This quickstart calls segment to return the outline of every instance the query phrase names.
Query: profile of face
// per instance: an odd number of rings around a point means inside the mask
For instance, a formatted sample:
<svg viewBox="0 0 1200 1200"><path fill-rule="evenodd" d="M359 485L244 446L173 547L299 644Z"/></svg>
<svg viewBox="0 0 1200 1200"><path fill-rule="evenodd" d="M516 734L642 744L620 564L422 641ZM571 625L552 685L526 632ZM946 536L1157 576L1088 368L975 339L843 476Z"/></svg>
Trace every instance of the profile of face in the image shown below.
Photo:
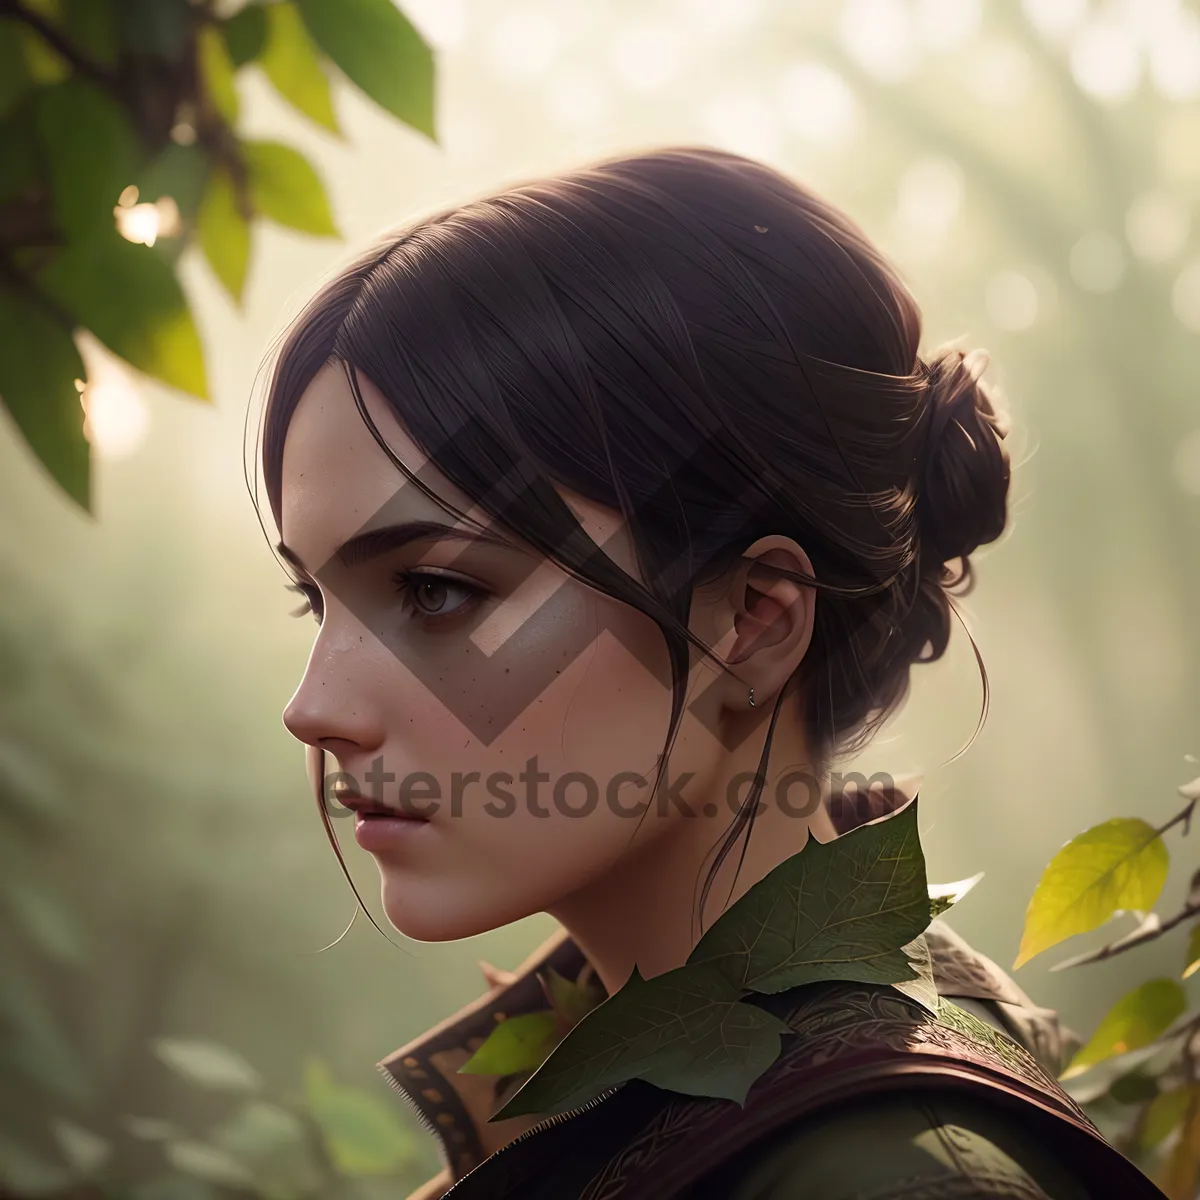
<svg viewBox="0 0 1200 1200"><path fill-rule="evenodd" d="M290 419L282 457L281 544L308 594L320 627L302 680L283 717L295 738L327 752L351 807L363 797L403 814L398 818L355 815L355 836L379 866L384 912L397 930L422 942L463 938L541 911L553 912L606 873L684 839L718 842L733 817L727 785L734 722L761 724L764 710L748 708L746 681L694 653L684 709L663 778L664 800L649 801L670 726L672 691L666 642L654 619L574 577L498 523L435 468L369 378L357 375L370 420L396 457L472 522L462 522L396 468L359 414L343 366L332 362L315 374ZM798 601L805 589L777 576L755 587L743 568L694 592L690 628L728 662L745 661L751 644L759 647L753 678L768 686L786 684L811 637L811 606ZM640 579L633 545L620 513L559 488L587 535L627 573ZM795 542L771 536L750 547L746 556L804 571L812 568Z"/></svg>

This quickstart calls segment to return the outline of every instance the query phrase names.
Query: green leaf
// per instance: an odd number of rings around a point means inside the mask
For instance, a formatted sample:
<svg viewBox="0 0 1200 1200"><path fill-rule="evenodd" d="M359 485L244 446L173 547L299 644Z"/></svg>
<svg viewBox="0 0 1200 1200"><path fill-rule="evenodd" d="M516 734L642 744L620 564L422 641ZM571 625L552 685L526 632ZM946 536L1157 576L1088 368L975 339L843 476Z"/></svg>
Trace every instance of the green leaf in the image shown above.
<svg viewBox="0 0 1200 1200"><path fill-rule="evenodd" d="M224 38L219 29L207 24L201 27L197 34L198 64L206 95L215 110L230 126L236 122L239 110L239 100L235 77L235 68Z"/></svg>
<svg viewBox="0 0 1200 1200"><path fill-rule="evenodd" d="M117 64L120 48L120 27L116 10L112 0L64 0L62 8L63 25L73 45L93 62L105 67L112 67Z"/></svg>
<svg viewBox="0 0 1200 1200"><path fill-rule="evenodd" d="M578 980L571 982L550 966L544 974L543 988L552 1007L567 1027L573 1026L604 999L599 990L588 982L585 974L587 967L581 972Z"/></svg>
<svg viewBox="0 0 1200 1200"><path fill-rule="evenodd" d="M78 1173L85 1175L93 1174L111 1155L112 1147L108 1141L91 1131L64 1118L56 1118L53 1123L54 1132L64 1155Z"/></svg>
<svg viewBox="0 0 1200 1200"><path fill-rule="evenodd" d="M306 1065L305 1090L309 1109L321 1130L327 1151L336 1169L351 1176L387 1175L402 1170L413 1161L416 1149L412 1134L400 1124L392 1110L367 1093L334 1083L323 1063L313 1059Z"/></svg>
<svg viewBox="0 0 1200 1200"><path fill-rule="evenodd" d="M26 883L10 875L3 881L8 903L17 921L38 948L59 962L78 965L85 960L83 945L78 926L70 912L62 902L39 887Z"/></svg>
<svg viewBox="0 0 1200 1200"><path fill-rule="evenodd" d="M142 1140L151 1141L164 1141L172 1139L178 1139L181 1135L177 1127L170 1122L161 1118L153 1117L140 1117L132 1115L127 1115L122 1118L122 1124L132 1135Z"/></svg>
<svg viewBox="0 0 1200 1200"><path fill-rule="evenodd" d="M211 1143L231 1155L250 1169L254 1177L257 1192L277 1200L286 1200L319 1194L322 1181L304 1126L294 1114L274 1104L256 1100L245 1105L210 1133Z"/></svg>
<svg viewBox="0 0 1200 1200"><path fill-rule="evenodd" d="M193 22L191 5L178 0L120 0L122 38L125 49L134 53L163 59L172 64L179 63L187 46L189 33Z"/></svg>
<svg viewBox="0 0 1200 1200"><path fill-rule="evenodd" d="M0 18L0 116L6 115L31 86L32 80L25 62L21 27L17 23L6 18Z"/></svg>
<svg viewBox="0 0 1200 1200"><path fill-rule="evenodd" d="M267 15L267 40L259 61L268 78L280 94L299 111L320 125L336 133L340 131L332 104L329 82L323 70L317 49L295 5L285 2L270 5L265 11Z"/></svg>
<svg viewBox="0 0 1200 1200"><path fill-rule="evenodd" d="M1173 979L1161 978L1147 981L1122 997L1104 1018L1091 1038L1073 1057L1060 1078L1067 1079L1108 1058L1146 1046L1160 1036L1186 1008L1186 996L1180 984Z"/></svg>
<svg viewBox="0 0 1200 1200"><path fill-rule="evenodd" d="M159 1037L150 1042L154 1053L161 1061L182 1077L195 1085L216 1090L245 1091L256 1089L263 1082L260 1074L240 1055L224 1045L202 1040Z"/></svg>
<svg viewBox="0 0 1200 1200"><path fill-rule="evenodd" d="M688 957L688 964L715 964L736 986L762 993L776 993L804 983L831 979L886 984L915 978L904 949L930 924L926 871L917 831L917 805L915 799L886 819L861 826L825 844L810 838L804 850L781 863L716 920Z"/></svg>
<svg viewBox="0 0 1200 1200"><path fill-rule="evenodd" d="M945 884L930 884L928 888L931 919L941 915L958 902L980 882L985 875L982 871L969 878Z"/></svg>
<svg viewBox="0 0 1200 1200"><path fill-rule="evenodd" d="M84 414L74 380L87 374L70 333L51 314L0 288L0 328L5 331L0 343L0 397L31 449L67 495L86 510L90 508L90 473L89 446L83 434Z"/></svg>
<svg viewBox="0 0 1200 1200"><path fill-rule="evenodd" d="M0 156L0 202L26 195L31 197L39 182L41 150L32 127L33 97L27 97L0 120L0 145L4 145L4 154Z"/></svg>
<svg viewBox="0 0 1200 1200"><path fill-rule="evenodd" d="M1151 1150L1160 1144L1182 1123L1193 1097L1200 1097L1200 1085L1191 1084L1160 1092L1150 1101L1141 1125L1140 1147L1144 1150Z"/></svg>
<svg viewBox="0 0 1200 1200"><path fill-rule="evenodd" d="M239 67L257 58L261 52L265 43L267 31L267 18L265 9L261 4L249 3L227 20L222 27L229 55L234 67Z"/></svg>
<svg viewBox="0 0 1200 1200"><path fill-rule="evenodd" d="M35 1196L67 1189L72 1183L70 1173L56 1164L46 1162L8 1136L0 1133L0 1180L14 1196Z"/></svg>
<svg viewBox="0 0 1200 1200"><path fill-rule="evenodd" d="M233 180L223 168L217 168L210 175L206 192L198 214L198 233L201 247L214 272L236 303L240 303L245 281L250 249L250 228L239 209L237 196Z"/></svg>
<svg viewBox="0 0 1200 1200"><path fill-rule="evenodd" d="M253 1174L235 1158L226 1151L198 1140L185 1139L166 1143L163 1153L168 1162L180 1170L212 1183L235 1188L253 1185Z"/></svg>
<svg viewBox="0 0 1200 1200"><path fill-rule="evenodd" d="M1137 818L1114 818L1082 833L1063 846L1048 865L1028 905L1023 935L1014 968L1068 937L1094 929L1112 917L1118 909L1145 912L1154 907L1168 874L1169 854L1159 834L1146 822Z"/></svg>
<svg viewBox="0 0 1200 1200"><path fill-rule="evenodd" d="M757 1006L739 1001L741 989L714 964L689 964L646 981L637 970L620 989L574 1027L492 1120L536 1113L550 1115L575 1107L607 1088L636 1077L683 1094L726 1097L742 1103L750 1086L780 1053L780 1035L791 1031L784 1022Z"/></svg>
<svg viewBox="0 0 1200 1200"><path fill-rule="evenodd" d="M199 336L180 287L170 266L147 247L127 242L113 231L110 236L67 247L43 270L39 281L45 289L79 324L91 330L112 351L146 373L199 398L207 399L207 381Z"/></svg>
<svg viewBox="0 0 1200 1200"><path fill-rule="evenodd" d="M226 1200L227 1193L219 1190L211 1183L193 1176L171 1172L138 1183L128 1192L128 1200Z"/></svg>
<svg viewBox="0 0 1200 1200"><path fill-rule="evenodd" d="M35 31L30 27L21 25L20 32L25 67L31 79L38 84L54 84L68 79L71 74L71 67L67 60Z"/></svg>
<svg viewBox="0 0 1200 1200"><path fill-rule="evenodd" d="M1200 922L1191 927L1185 957L1185 968L1181 977L1187 979L1200 968Z"/></svg>
<svg viewBox="0 0 1200 1200"><path fill-rule="evenodd" d="M199 145L183 146L171 143L153 160L140 170L135 180L141 200L152 202L168 196L175 201L183 219L190 220L196 216L206 189L211 167L207 156Z"/></svg>
<svg viewBox="0 0 1200 1200"><path fill-rule="evenodd" d="M504 1076L533 1070L543 1062L557 1035L558 1025L553 1013L548 1011L516 1015L498 1023L472 1057L459 1068L459 1073Z"/></svg>
<svg viewBox="0 0 1200 1200"><path fill-rule="evenodd" d="M52 185L55 219L70 241L89 238L97 231L113 229L113 209L123 189L133 182L141 159L136 135L121 107L98 88L79 78L72 78L38 92L35 119Z"/></svg>
<svg viewBox="0 0 1200 1200"><path fill-rule="evenodd" d="M249 141L243 144L243 152L248 174L251 201L256 211L281 225L319 236L337 236L324 186L311 164L295 149L279 143L263 141Z"/></svg>
<svg viewBox="0 0 1200 1200"><path fill-rule="evenodd" d="M78 1105L86 1104L91 1098L93 1087L82 1066L80 1053L64 1033L44 995L40 993L26 973L14 962L0 973L0 1025L7 1027L8 1035L0 1045L0 1074L7 1075L15 1068L46 1093Z"/></svg>
<svg viewBox="0 0 1200 1200"><path fill-rule="evenodd" d="M412 127L436 140L434 116L434 67L432 53L410 21L388 0L298 0L298 7L319 48L371 99Z"/></svg>

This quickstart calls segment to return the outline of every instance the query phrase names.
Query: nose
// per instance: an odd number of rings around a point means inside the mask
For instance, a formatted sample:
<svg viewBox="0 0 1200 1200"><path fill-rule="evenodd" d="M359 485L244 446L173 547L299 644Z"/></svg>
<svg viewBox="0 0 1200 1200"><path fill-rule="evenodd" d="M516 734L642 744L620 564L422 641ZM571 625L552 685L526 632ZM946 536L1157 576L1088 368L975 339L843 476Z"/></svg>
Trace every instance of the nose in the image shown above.
<svg viewBox="0 0 1200 1200"><path fill-rule="evenodd" d="M349 754L375 751L384 743L385 731L379 706L374 701L372 681L364 666L351 651L323 645L319 636L300 684L283 712L283 723L290 733L301 742L327 751L344 760Z"/></svg>

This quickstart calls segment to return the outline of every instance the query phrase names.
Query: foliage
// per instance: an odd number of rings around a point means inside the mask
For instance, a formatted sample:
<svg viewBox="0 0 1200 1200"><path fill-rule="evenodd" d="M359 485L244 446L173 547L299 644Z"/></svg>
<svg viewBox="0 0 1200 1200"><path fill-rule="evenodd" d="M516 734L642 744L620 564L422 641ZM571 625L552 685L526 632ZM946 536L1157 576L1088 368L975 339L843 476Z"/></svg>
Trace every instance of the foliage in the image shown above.
<svg viewBox="0 0 1200 1200"><path fill-rule="evenodd" d="M1123 994L1065 1068L1062 1077L1067 1082L1099 1066L1110 1068L1095 1085L1082 1087L1077 1095L1092 1104L1114 1103L1130 1112L1116 1138L1124 1151L1155 1173L1171 1200L1193 1200L1200 1186L1200 1011L1189 1011L1186 992L1176 978L1151 978ZM1158 828L1139 818L1115 818L1085 831L1064 845L1047 867L1029 903L1017 965L1072 936L1095 929L1121 912L1140 916L1137 926L1125 935L1058 965L1071 967L1112 957L1154 940L1185 923L1193 923L1180 962L1181 980L1196 971L1200 954L1200 871L1195 872L1183 907L1165 918L1152 910L1167 879L1170 857L1163 835L1178 826L1186 836L1200 793L1200 778L1178 788L1187 804Z"/></svg>
<svg viewBox="0 0 1200 1200"><path fill-rule="evenodd" d="M253 0L233 14L207 0L0 0L0 329L0 397L34 453L73 500L89 507L89 454L85 432L86 372L73 337L83 329L140 371L199 399L208 399L207 374L199 335L175 269L182 248L195 239L223 288L241 303L257 219L316 236L338 235L323 183L304 155L290 145L246 139L241 133L238 73L257 65L284 99L314 124L338 134L329 80L340 73L391 114L433 138L433 62L428 46L390 0Z"/></svg>
<svg viewBox="0 0 1200 1200"><path fill-rule="evenodd" d="M862 826L826 844L813 840L759 881L713 923L682 966L647 980L636 969L619 991L579 1017L519 1090L498 1111L495 1118L567 1111L620 1082L637 1077L671 1090L743 1101L751 1084L778 1055L787 1025L752 1001L754 996L777 993L803 984L836 979L896 985L936 1008L936 993L909 986L931 978L931 968L921 935L929 923L931 906L913 801L887 819ZM527 1049L527 1038L520 1037L492 1046L490 1037L467 1066L479 1071L480 1060L494 1062L503 1048L514 1053L502 1066L516 1069ZM555 1012L570 1005L574 994L559 985ZM513 1021L501 1022L493 1037Z"/></svg>

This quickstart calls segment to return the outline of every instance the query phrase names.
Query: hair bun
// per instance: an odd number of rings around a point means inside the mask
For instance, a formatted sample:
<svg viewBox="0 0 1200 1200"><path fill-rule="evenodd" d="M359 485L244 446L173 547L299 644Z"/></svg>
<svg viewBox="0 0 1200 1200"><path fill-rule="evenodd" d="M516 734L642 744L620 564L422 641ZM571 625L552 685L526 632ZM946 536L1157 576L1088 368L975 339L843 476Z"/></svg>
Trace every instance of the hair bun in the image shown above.
<svg viewBox="0 0 1200 1200"><path fill-rule="evenodd" d="M990 359L984 350L967 353L955 346L938 350L925 366L929 421L924 450L924 475L918 507L923 547L939 569L948 561L967 557L980 546L996 540L1006 527L1010 464L1003 440L1009 431L1007 417L998 408L993 393L980 378Z"/></svg>

